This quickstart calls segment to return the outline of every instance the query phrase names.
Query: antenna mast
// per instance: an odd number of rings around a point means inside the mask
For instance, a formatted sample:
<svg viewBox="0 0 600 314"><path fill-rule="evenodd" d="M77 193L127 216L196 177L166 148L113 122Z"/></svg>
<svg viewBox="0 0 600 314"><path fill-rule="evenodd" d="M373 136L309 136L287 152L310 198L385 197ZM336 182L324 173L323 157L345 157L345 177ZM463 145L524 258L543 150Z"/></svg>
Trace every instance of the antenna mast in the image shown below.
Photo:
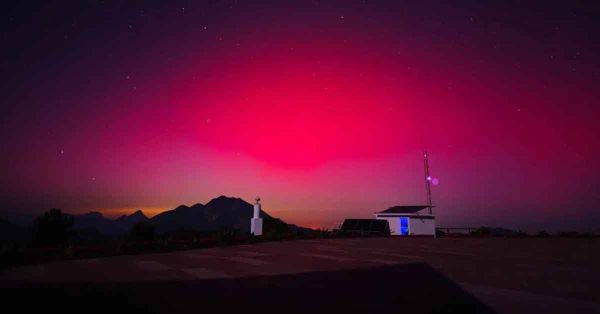
<svg viewBox="0 0 600 314"><path fill-rule="evenodd" d="M431 181L432 179L429 173L428 152L424 150L424 167L426 183L426 188L427 204L429 207L429 213L431 216L432 212L432 206L431 185Z"/></svg>

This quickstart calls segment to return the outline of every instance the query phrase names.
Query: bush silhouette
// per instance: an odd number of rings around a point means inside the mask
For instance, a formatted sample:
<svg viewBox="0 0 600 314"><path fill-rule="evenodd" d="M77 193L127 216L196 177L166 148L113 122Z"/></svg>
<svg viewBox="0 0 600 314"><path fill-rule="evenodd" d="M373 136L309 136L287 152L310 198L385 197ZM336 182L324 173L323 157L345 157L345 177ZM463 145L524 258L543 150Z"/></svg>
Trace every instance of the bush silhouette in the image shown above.
<svg viewBox="0 0 600 314"><path fill-rule="evenodd" d="M471 237L472 236L481 237L490 237L492 234L491 229L486 227L482 227L470 232Z"/></svg>
<svg viewBox="0 0 600 314"><path fill-rule="evenodd" d="M537 236L540 237L549 237L549 233L547 231L543 230L542 230L538 232Z"/></svg>
<svg viewBox="0 0 600 314"><path fill-rule="evenodd" d="M60 209L52 209L39 216L35 221L35 228L34 245L45 246L61 246L69 244L75 233L72 229L74 221L73 217L62 213Z"/></svg>

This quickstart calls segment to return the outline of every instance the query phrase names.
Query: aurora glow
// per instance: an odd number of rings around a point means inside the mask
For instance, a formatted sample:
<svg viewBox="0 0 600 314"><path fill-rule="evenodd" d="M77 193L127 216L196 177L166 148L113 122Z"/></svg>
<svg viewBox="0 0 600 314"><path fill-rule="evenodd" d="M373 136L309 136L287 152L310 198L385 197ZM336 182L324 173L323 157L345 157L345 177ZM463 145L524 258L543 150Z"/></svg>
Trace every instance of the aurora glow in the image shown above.
<svg viewBox="0 0 600 314"><path fill-rule="evenodd" d="M150 214L182 204L195 204L223 194L251 200L260 194L266 211L291 223L327 228L345 217L370 217L373 212L398 204L421 204L425 198L421 151L429 150L438 225L448 226L489 225L530 228L575 228L587 231L600 223L599 82L599 10L584 5L532 3L525 7L475 1L458 4L379 2L288 2L277 4L228 1L199 3L61 5L42 3L8 9L2 26L6 50L2 52L3 92L0 141L0 204L4 211L41 211L55 206L74 213L100 209L110 216L140 207Z"/></svg>

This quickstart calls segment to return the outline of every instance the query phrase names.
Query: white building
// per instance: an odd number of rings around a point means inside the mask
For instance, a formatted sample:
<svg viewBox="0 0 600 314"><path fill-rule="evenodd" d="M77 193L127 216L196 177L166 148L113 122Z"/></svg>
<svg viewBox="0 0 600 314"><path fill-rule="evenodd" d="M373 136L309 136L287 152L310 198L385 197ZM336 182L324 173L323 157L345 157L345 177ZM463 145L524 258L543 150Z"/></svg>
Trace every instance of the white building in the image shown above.
<svg viewBox="0 0 600 314"><path fill-rule="evenodd" d="M389 225L391 235L396 236L418 235L431 236L435 236L435 216L428 213L421 213L424 209L429 209L433 206L423 205L417 206L395 206L381 212L375 213L375 218L378 219L387 220Z"/></svg>

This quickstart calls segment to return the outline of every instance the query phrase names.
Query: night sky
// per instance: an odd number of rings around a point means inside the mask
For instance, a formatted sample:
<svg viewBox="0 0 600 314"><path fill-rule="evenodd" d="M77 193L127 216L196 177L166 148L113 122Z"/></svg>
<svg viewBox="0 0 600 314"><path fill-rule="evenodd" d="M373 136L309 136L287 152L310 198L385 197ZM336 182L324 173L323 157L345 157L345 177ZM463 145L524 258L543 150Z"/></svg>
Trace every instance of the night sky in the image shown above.
<svg viewBox="0 0 600 314"><path fill-rule="evenodd" d="M447 4L424 1L272 1L140 2L79 1L72 3L3 4L2 17L0 140L0 214L40 212L55 207L75 214L98 210L112 217L140 208L149 216L182 204L204 203L222 194L251 200L260 194L266 211L294 224L329 228L344 218L365 218L392 205L425 204L422 151L429 150L431 172L437 183L432 189L438 226L454 227L488 225L533 230L600 230L600 22L600 10L595 1L533 2L452 1Z"/></svg>

